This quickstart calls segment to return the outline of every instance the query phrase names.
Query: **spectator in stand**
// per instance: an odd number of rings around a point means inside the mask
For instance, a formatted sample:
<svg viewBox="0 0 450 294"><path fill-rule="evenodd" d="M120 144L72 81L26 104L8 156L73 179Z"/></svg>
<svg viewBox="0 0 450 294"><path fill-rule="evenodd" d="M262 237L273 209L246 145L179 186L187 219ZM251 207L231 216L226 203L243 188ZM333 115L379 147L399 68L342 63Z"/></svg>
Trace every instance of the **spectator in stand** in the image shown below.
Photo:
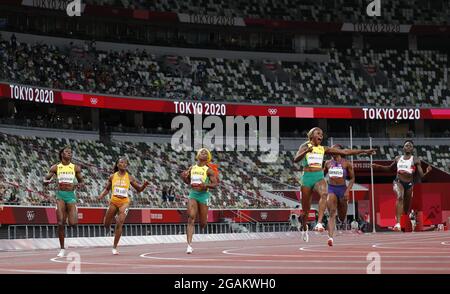
<svg viewBox="0 0 450 294"><path fill-rule="evenodd" d="M175 199L174 188L172 185L170 185L168 190L167 197L169 202L174 202Z"/></svg>
<svg viewBox="0 0 450 294"><path fill-rule="evenodd" d="M162 198L161 198L163 203L166 203L168 200L168 189L166 185L164 185L162 189Z"/></svg>
<svg viewBox="0 0 450 294"><path fill-rule="evenodd" d="M16 195L17 195L18 191L16 188L13 188L11 191L10 198L9 196L8 203L10 205L17 205L19 204L19 200Z"/></svg>
<svg viewBox="0 0 450 294"><path fill-rule="evenodd" d="M207 58L202 62L192 60L184 61L185 65L192 67L191 71L173 70L164 66L165 62L148 53L137 50L117 52L108 52L93 50L94 45L89 41L86 42L92 62L82 63L77 60L84 55L71 41L69 49L60 49L52 45L38 44L19 44L11 36L11 42L1 42L0 47L4 52L0 52L0 67L6 69L0 72L0 79L13 81L17 83L55 88L122 95L143 96L158 96L162 98L186 98L192 90L197 99L208 100L233 100L242 101L245 97L252 96L261 102L269 102L285 97L283 103L304 103L304 99L295 94L294 89L288 85L283 86L281 90L273 91L274 86L269 82L263 87L257 84L252 85L255 76L245 74L246 71L253 72L257 75L264 75L252 64L246 65L239 61L245 67L239 77L228 69L234 68L236 61ZM447 65L441 61L448 58L444 55L440 55L436 52L429 65L425 65L428 58L425 53L417 53L412 62L417 69L428 70L431 66L431 83L429 93L421 90L420 79L411 79L399 72L388 72L388 77L398 84L412 84L398 94L399 100L417 104L428 104L441 105L447 103L449 96L448 92L435 91L444 82L442 70ZM348 89L354 90L354 82L348 82L353 73L351 69L345 69L345 64L340 60L345 58L345 54L336 50L331 50L332 59L328 62L318 65L326 67L327 72L332 73L332 77L318 76L328 90L317 93L313 91L312 96L326 96L331 98L322 98L321 103L353 105L355 98L350 98L346 95L337 94L337 90L344 92ZM394 101L383 101L385 96L394 96L388 89L376 90L370 85L362 84L355 91L358 95L370 97L365 103L387 103L393 106L399 104ZM281 64L282 69L292 76L293 80L301 84L306 84L312 88L320 86L313 81L302 81L304 75L318 74L311 68L296 63L295 68ZM401 55L401 60L409 60L404 52L383 52L384 60L381 61L387 65ZM431 98L412 101L408 93L414 90L419 92L420 96L431 96ZM408 67L408 63L399 63L398 68L404 68L405 73L416 72ZM354 51L358 59L373 58L370 54L364 55L360 52ZM243 81L236 83L224 83L227 76ZM337 89L333 82L337 77L344 83ZM236 92L245 92L233 98L223 93ZM381 96L372 97L375 92ZM133 81L132 86L126 81ZM314 103L310 99L307 103ZM291 101L288 97L293 97Z"/></svg>
<svg viewBox="0 0 450 294"><path fill-rule="evenodd" d="M96 41L93 39L90 43L90 51L94 53L96 52Z"/></svg>
<svg viewBox="0 0 450 294"><path fill-rule="evenodd" d="M16 37L15 34L12 34L11 39L10 37L11 45L11 46L14 51L17 47Z"/></svg>
<svg viewBox="0 0 450 294"><path fill-rule="evenodd" d="M0 183L0 210L3 210L3 200L5 196L6 189L2 183Z"/></svg>

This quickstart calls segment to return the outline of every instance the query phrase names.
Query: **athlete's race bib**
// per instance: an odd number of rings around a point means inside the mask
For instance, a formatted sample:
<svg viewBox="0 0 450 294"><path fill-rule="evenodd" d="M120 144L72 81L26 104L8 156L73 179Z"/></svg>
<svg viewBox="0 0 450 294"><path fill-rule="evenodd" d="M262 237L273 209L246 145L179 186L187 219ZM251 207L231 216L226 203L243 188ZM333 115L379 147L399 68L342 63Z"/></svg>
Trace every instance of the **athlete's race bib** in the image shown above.
<svg viewBox="0 0 450 294"><path fill-rule="evenodd" d="M344 172L342 167L333 167L329 169L328 174L329 172L329 177L334 178L343 178Z"/></svg>
<svg viewBox="0 0 450 294"><path fill-rule="evenodd" d="M399 173L406 173L410 174L414 171L413 170L409 162L399 162L397 166L397 169Z"/></svg>
<svg viewBox="0 0 450 294"><path fill-rule="evenodd" d="M397 164L397 172L400 173L405 173L410 174L414 173L415 169L413 158L414 157L411 157L407 160L404 159L402 155Z"/></svg>
<svg viewBox="0 0 450 294"><path fill-rule="evenodd" d="M70 175L60 175L58 178L58 183L63 184L73 184L74 182L74 176Z"/></svg>
<svg viewBox="0 0 450 294"><path fill-rule="evenodd" d="M191 175L191 184L199 184L203 183L202 178L202 176L200 175Z"/></svg>
<svg viewBox="0 0 450 294"><path fill-rule="evenodd" d="M308 166L312 167L316 167L316 166L320 167L322 166L323 158L323 154L311 153L309 153L307 157L307 160Z"/></svg>
<svg viewBox="0 0 450 294"><path fill-rule="evenodd" d="M113 193L113 195L124 197L128 197L128 189L119 187L115 187Z"/></svg>

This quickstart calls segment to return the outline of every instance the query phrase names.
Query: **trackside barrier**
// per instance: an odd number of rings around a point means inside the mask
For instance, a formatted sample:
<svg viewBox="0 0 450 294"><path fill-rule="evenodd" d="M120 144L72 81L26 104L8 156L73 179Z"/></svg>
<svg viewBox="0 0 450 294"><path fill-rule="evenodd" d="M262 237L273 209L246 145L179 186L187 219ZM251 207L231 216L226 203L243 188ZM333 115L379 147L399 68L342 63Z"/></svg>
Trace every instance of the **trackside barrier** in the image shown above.
<svg viewBox="0 0 450 294"><path fill-rule="evenodd" d="M230 222L228 223L209 223L205 229L202 231L197 223L195 227L195 234L216 234L239 233L266 232L284 232L289 230L289 222L259 223L238 223ZM122 236L153 236L176 235L182 235L186 234L186 224L123 224ZM54 238L58 238L57 225L9 225L7 228L7 239L31 239ZM67 238L84 238L107 237L113 235L113 231L107 231L104 226L95 224L96 225L78 225L74 227L68 226L65 227L65 233ZM111 229L114 229L114 225L112 225Z"/></svg>

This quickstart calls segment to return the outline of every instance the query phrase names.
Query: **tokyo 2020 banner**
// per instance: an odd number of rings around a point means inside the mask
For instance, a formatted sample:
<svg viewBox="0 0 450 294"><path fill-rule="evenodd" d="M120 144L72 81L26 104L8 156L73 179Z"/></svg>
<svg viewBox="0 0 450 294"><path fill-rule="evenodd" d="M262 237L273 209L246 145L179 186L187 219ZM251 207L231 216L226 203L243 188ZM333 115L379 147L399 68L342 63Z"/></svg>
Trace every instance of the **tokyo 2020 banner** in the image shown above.
<svg viewBox="0 0 450 294"><path fill-rule="evenodd" d="M206 116L210 115L223 116L274 116L292 118L313 118L346 119L389 120L410 120L433 119L450 119L450 108L418 108L414 106L402 108L351 107L319 107L270 105L264 104L258 105L242 103L219 103L192 101L188 101L182 97L173 100L157 98L133 97L126 97L77 92L70 92L38 87L4 83L0 83L0 98L39 104L56 104L63 105L136 111L161 112L188 115L202 114Z"/></svg>

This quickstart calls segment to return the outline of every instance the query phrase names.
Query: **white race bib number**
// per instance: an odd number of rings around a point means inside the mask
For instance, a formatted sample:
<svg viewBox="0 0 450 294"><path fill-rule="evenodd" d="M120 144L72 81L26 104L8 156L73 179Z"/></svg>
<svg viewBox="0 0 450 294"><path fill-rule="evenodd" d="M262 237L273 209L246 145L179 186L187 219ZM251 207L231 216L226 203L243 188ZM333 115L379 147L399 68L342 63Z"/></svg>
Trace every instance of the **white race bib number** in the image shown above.
<svg viewBox="0 0 450 294"><path fill-rule="evenodd" d="M199 184L203 183L202 178L203 177L198 175L195 175L191 176L191 184Z"/></svg>
<svg viewBox="0 0 450 294"><path fill-rule="evenodd" d="M74 182L74 177L70 175L63 175L59 177L58 178L58 183L63 184L73 184Z"/></svg>
<svg viewBox="0 0 450 294"><path fill-rule="evenodd" d="M310 153L307 158L308 166L321 166L323 161L323 156L322 154Z"/></svg>
<svg viewBox="0 0 450 294"><path fill-rule="evenodd" d="M403 171L407 173L411 173L411 167L407 164L400 164L402 163L398 164L398 169L399 173L401 171Z"/></svg>
<svg viewBox="0 0 450 294"><path fill-rule="evenodd" d="M119 187L115 187L113 193L113 195L124 197L128 197L128 189Z"/></svg>
<svg viewBox="0 0 450 294"><path fill-rule="evenodd" d="M331 168L330 168L328 173L331 178L343 178L343 168L341 167L333 167Z"/></svg>

